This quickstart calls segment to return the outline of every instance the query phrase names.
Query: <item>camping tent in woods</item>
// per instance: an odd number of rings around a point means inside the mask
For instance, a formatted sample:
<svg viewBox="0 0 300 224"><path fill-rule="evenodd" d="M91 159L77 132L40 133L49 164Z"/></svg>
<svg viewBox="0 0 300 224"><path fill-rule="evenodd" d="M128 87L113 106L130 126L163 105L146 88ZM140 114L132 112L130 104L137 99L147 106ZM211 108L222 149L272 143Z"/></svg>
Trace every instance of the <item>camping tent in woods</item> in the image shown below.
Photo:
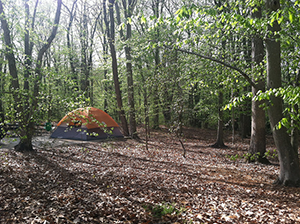
<svg viewBox="0 0 300 224"><path fill-rule="evenodd" d="M123 137L123 135L120 131L120 127L108 114L101 110L96 108L90 107L84 108L79 108L70 112L60 120L55 131L52 133L51 138L59 138L80 140L84 140L105 139L111 137Z"/></svg>

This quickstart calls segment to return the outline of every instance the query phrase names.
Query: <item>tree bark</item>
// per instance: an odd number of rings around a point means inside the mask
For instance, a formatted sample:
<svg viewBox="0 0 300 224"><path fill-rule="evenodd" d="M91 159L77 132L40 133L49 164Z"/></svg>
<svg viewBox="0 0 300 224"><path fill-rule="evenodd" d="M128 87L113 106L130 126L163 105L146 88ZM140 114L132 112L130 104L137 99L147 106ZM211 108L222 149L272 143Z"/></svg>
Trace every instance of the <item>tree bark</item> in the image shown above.
<svg viewBox="0 0 300 224"><path fill-rule="evenodd" d="M83 91L86 98L88 98L89 77L89 72L87 59L88 43L88 31L87 16L87 12L88 14L86 7L87 2L85 1L84 0L83 13L82 18L80 22L80 34L79 34L81 46L81 77L80 81L81 91Z"/></svg>
<svg viewBox="0 0 300 224"><path fill-rule="evenodd" d="M298 153L299 143L299 122L295 121L297 120L292 120L291 123L292 128L291 135L291 143L293 147L295 152ZM292 114L293 112L296 117L299 113L299 108L298 104L292 106Z"/></svg>
<svg viewBox="0 0 300 224"><path fill-rule="evenodd" d="M152 121L153 119L153 124L152 128L155 129L159 129L159 114L160 110L159 105L159 94L157 94L158 92L158 83L157 85L158 77L158 69L160 62L159 51L158 46L155 50L155 65L154 78L154 82L155 82L152 90L153 92L153 116Z"/></svg>
<svg viewBox="0 0 300 224"><path fill-rule="evenodd" d="M152 122L153 120L153 124L152 128L155 129L159 129L159 112L160 114L159 100L158 87L158 83L157 85L158 79L158 71L160 64L160 54L159 47L157 47L155 48L154 57L155 64L154 77L154 83L155 81L153 88L153 117ZM156 1L152 1L152 6L153 12L157 19L158 18L159 18L160 13L159 6L160 1L158 0L154 0ZM155 36L156 40L155 40L158 44L160 32L159 31L159 27L156 27L155 30Z"/></svg>
<svg viewBox="0 0 300 224"><path fill-rule="evenodd" d="M251 131L251 135L250 144L248 152L252 155L256 155L252 158L256 158L253 160L250 158L248 158L248 162L250 162L257 161L261 163L268 164L269 162L267 158L265 158L266 146L265 125L265 112L263 108L261 106L263 103L263 101L258 101L252 100L252 114L251 125L252 123ZM255 96L259 90L264 90L265 82L261 80L257 82L257 83L258 88L257 88L252 87L252 91L254 97Z"/></svg>
<svg viewBox="0 0 300 224"><path fill-rule="evenodd" d="M298 153L293 148L291 144L289 136L285 127L279 129L275 126L280 122L283 117L283 113L282 101L281 97L270 96L271 102L268 112L270 119L271 126L273 131L273 136L277 150L279 159L280 167L280 172L276 183L286 186L300 186L300 174ZM270 32L265 42L267 51L267 89L275 89L281 87L281 52L280 41L278 40L278 36L276 36L276 32L280 30L280 26L276 20L267 28ZM266 0L266 7L269 13L275 12L280 9L280 0Z"/></svg>
<svg viewBox="0 0 300 224"><path fill-rule="evenodd" d="M217 134L217 138L216 142L212 145L212 147L217 148L221 148L226 147L223 140L224 136L223 127L223 97L222 86L219 86L218 99L218 125Z"/></svg>
<svg viewBox="0 0 300 224"><path fill-rule="evenodd" d="M77 1L78 0L75 0L72 5L72 9L70 10L64 5L65 7L68 11L70 15L70 17L67 29L66 36L67 40L68 54L71 70L72 74L71 75L72 79L74 82L77 88L78 83L78 79L77 74L75 67L75 61L76 59L73 52L73 48L71 42L71 38L70 33L71 35L71 29L76 12L75 8Z"/></svg>
<svg viewBox="0 0 300 224"><path fill-rule="evenodd" d="M136 113L135 109L134 98L134 90L133 79L132 64L131 47L128 45L125 46L126 62L127 77L128 89L128 95L129 115L130 133L131 137L136 138L138 138L136 126L136 118L135 113ZM127 18L131 18L133 9L134 6L136 1L129 0L127 14L125 14ZM127 42L131 37L132 33L131 25L130 22L127 22L126 38ZM123 0L123 2L127 2L125 1ZM124 7L126 6L124 3Z"/></svg>
<svg viewBox="0 0 300 224"><path fill-rule="evenodd" d="M265 126L265 112L263 107L260 106L265 102L263 101L258 101L252 100L252 120L251 137L250 144L248 152L255 157L249 157L247 162L257 161L261 163L268 164L269 162L265 155L266 149ZM264 54L264 50L263 41L261 37L257 35L252 38L252 60L254 64L254 68L259 65L263 62ZM258 70L259 74L258 78L253 75L252 81L256 83L256 87L252 87L253 98L254 98L259 90L265 91L265 82L264 78L263 71L259 71ZM253 18L262 18L261 7L257 6L255 11L251 14Z"/></svg>
<svg viewBox="0 0 300 224"><path fill-rule="evenodd" d="M251 118L252 120L251 112L251 108L252 100L250 99L246 99L245 103L242 105L245 105L241 108L240 109L240 125L241 127L240 132L242 139L246 138L249 136L251 136ZM250 39L245 37L243 39L241 52L242 51L243 51L244 57L244 59L247 65L250 65L252 60L251 57L252 51L251 47L252 43L252 40L248 40ZM244 87L244 92L249 92L249 91L251 87L247 86Z"/></svg>
<svg viewBox="0 0 300 224"><path fill-rule="evenodd" d="M136 118L135 114L136 114L135 108L134 97L133 73L132 68L132 63L131 48L128 43L128 42L131 38L132 34L132 29L131 24L128 20L132 18L132 13L136 4L136 0L126 0L122 0L122 3L124 11L125 18L127 22L126 25L126 35L124 36L122 28L120 31L121 37L121 38L125 40L125 52L126 62L127 84L128 99L129 113L129 133L132 138L138 138L136 124ZM120 12L117 2L116 4L117 19L120 26L121 23L120 16Z"/></svg>
<svg viewBox="0 0 300 224"><path fill-rule="evenodd" d="M252 118L251 113L251 103L252 105L251 99L246 99L244 106L241 108L240 109L240 134L242 138L243 139L248 137L251 136L251 128L252 130L251 122ZM247 87L244 88L245 92L247 92L249 91Z"/></svg>
<svg viewBox="0 0 300 224"><path fill-rule="evenodd" d="M106 16L106 11L105 0L103 2L104 11L103 9L105 22L108 29L109 26L110 28L108 31L108 40L110 48L112 60L112 66L114 83L117 101L118 107L118 111L124 136L128 136L129 134L127 122L124 109L123 108L120 86L119 82L118 71L117 60L115 46L115 33L114 12L113 7L115 3L115 1L113 0L109 0L109 7L110 23L110 27Z"/></svg>
<svg viewBox="0 0 300 224"><path fill-rule="evenodd" d="M141 91L143 96L144 102L144 114L145 132L145 138L146 150L148 150L148 140L150 135L149 124L149 112L148 95L148 90L147 86L144 86ZM139 62L137 66L138 66L142 80L142 82L146 84L146 80L143 74L143 71L142 64Z"/></svg>
<svg viewBox="0 0 300 224"><path fill-rule="evenodd" d="M102 53L104 64L106 65L107 64L108 56L108 46L106 37L108 36L108 27L104 28L104 26L103 22L104 18L103 19L99 21L100 27L102 34L104 34L103 37L102 45L103 55ZM104 106L104 110L107 114L108 112L108 103L107 98L108 90L108 86L106 82L103 83L104 87ZM108 71L105 65L104 67L103 75L105 80L107 79L107 75Z"/></svg>

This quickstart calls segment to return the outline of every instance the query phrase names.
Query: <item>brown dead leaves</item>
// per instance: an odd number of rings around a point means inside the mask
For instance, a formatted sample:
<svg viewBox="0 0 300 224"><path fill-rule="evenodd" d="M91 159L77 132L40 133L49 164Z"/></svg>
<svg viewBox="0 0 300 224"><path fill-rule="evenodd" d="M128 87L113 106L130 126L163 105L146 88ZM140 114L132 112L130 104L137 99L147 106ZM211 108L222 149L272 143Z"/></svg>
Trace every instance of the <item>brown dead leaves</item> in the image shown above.
<svg viewBox="0 0 300 224"><path fill-rule="evenodd" d="M300 222L299 200L300 192L297 188L277 188L271 185L276 177L279 167L275 165L268 166L256 164L248 164L241 160L233 161L225 157L229 154L242 153L247 144L241 141L234 144L230 144L228 149L216 149L208 147L215 140L210 137L214 134L207 130L192 130L192 132L186 132L186 137L183 142L187 150L187 158L182 158L182 149L180 143L165 131L153 132L149 144L149 151L145 150L145 146L143 141L138 142L133 140L121 141L65 143L59 146L50 143L45 147L38 147L36 154L21 154L9 150L1 149L0 182L0 222L5 223L159 223L295 223Z"/></svg>

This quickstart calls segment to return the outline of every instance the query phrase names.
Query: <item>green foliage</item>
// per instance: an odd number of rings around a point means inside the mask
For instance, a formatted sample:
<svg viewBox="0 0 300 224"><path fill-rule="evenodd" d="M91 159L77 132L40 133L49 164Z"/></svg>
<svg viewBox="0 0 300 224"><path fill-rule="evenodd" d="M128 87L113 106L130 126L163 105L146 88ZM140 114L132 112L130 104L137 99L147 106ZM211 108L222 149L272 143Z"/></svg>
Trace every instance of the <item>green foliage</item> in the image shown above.
<svg viewBox="0 0 300 224"><path fill-rule="evenodd" d="M242 158L237 154L233 155L226 155L226 158L230 158L229 159L235 162L239 159Z"/></svg>
<svg viewBox="0 0 300 224"><path fill-rule="evenodd" d="M177 209L175 205L176 204L163 203L162 204L156 205L155 206L149 205L144 205L143 207L145 210L150 212L154 218L161 219L163 216L168 215L178 215L184 211L185 209L183 208Z"/></svg>
<svg viewBox="0 0 300 224"><path fill-rule="evenodd" d="M246 161L254 161L258 160L261 156L262 155L258 152L253 154L248 152L246 154L245 152L242 156L238 154L232 155L228 155L227 153L226 158L227 158L235 162L239 159L242 159ZM274 159L279 157L278 156L276 149L272 150L267 150L262 157L265 158L270 158Z"/></svg>
<svg viewBox="0 0 300 224"><path fill-rule="evenodd" d="M265 153L265 157L268 158L272 158L273 159L278 158L277 150L275 149L271 150L267 150Z"/></svg>
<svg viewBox="0 0 300 224"><path fill-rule="evenodd" d="M234 107L244 106L247 101L252 98L253 95L252 92L247 92L249 93L246 93L241 96L232 98L230 101L230 103L225 105L224 108L224 110L230 110Z"/></svg>
<svg viewBox="0 0 300 224"><path fill-rule="evenodd" d="M261 155L258 151L257 153L252 154L254 153L245 153L243 156L243 157L245 160L246 161L255 161L259 159Z"/></svg>
<svg viewBox="0 0 300 224"><path fill-rule="evenodd" d="M294 128L299 128L300 117L298 113L298 112L295 111L295 105L300 105L300 87L294 87L290 85L286 87L282 87L275 89L268 89L270 90L264 92L260 91L254 98L254 100L264 100L266 101L264 105L263 105L266 109L271 103L272 96L273 97L281 97L283 100L286 106L284 110L285 117L275 126L279 129L284 126L285 127L290 131ZM296 121L295 122L292 126L292 121Z"/></svg>

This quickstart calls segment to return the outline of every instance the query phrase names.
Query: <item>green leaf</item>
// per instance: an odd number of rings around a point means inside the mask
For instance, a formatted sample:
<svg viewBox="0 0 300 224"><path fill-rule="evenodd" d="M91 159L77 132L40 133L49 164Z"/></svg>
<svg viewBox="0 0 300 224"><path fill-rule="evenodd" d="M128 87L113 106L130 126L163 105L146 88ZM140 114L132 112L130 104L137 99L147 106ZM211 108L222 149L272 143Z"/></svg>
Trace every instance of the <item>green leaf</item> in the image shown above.
<svg viewBox="0 0 300 224"><path fill-rule="evenodd" d="M292 24L293 22L293 18L294 16L292 12L290 10L289 12L289 19Z"/></svg>
<svg viewBox="0 0 300 224"><path fill-rule="evenodd" d="M146 24L147 21L145 17L144 16L143 14L141 18L141 23L144 24Z"/></svg>
<svg viewBox="0 0 300 224"><path fill-rule="evenodd" d="M278 129L281 129L282 126L280 121L278 124Z"/></svg>
<svg viewBox="0 0 300 224"><path fill-rule="evenodd" d="M278 18L278 24L281 24L282 20L283 22L284 17L282 16Z"/></svg>

